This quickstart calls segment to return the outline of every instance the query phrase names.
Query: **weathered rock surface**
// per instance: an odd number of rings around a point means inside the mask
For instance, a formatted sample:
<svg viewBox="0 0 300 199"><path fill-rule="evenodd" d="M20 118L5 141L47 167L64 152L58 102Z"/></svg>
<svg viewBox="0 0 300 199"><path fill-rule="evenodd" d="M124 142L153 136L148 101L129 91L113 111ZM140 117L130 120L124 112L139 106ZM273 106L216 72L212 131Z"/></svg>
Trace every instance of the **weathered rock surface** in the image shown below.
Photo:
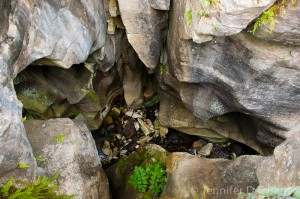
<svg viewBox="0 0 300 199"><path fill-rule="evenodd" d="M14 1L5 1L0 4L1 15L0 26L1 24L0 39L0 88L1 92L0 109L1 116L0 143L0 150L1 154L0 163L0 178L11 175L17 177L23 177L25 173L26 179L31 179L35 177L35 162L21 120L21 107L14 92L12 80L17 74L33 61L45 58L46 62L55 65L68 68L75 63L83 62L89 54L104 45L106 30L106 24L102 1L82 1L74 3L73 1ZM30 167L22 172L15 170L19 162L25 163Z"/></svg>
<svg viewBox="0 0 300 199"><path fill-rule="evenodd" d="M264 157L258 156L242 156L233 161L222 159L209 159L201 158L185 153L181 153L177 152L170 155L167 160L167 165L168 181L165 189L161 197L167 199L184 199L182 198L191 199L197 198L206 199L229 199L236 198L240 191L247 192L251 187L251 191L258 186L258 180L256 174L257 165L264 159Z"/></svg>
<svg viewBox="0 0 300 199"><path fill-rule="evenodd" d="M65 119L54 119L46 121L36 120L25 121L24 123L28 136L30 142L37 160L38 166L46 170L46 172L52 175L59 173L58 182L60 186L59 191L68 195L77 194L76 198L88 198L97 199L101 198L105 199L110 198L108 182L105 174L101 167L101 166L94 140L90 132L83 123L76 123L69 119Z"/></svg>
<svg viewBox="0 0 300 199"><path fill-rule="evenodd" d="M122 19L126 29L128 40L140 58L147 67L152 70L156 67L159 62L160 52L164 42L165 38L165 30L167 27L168 12L161 10L168 10L169 4L169 0L158 1L138 0L118 0L119 7Z"/></svg>
<svg viewBox="0 0 300 199"><path fill-rule="evenodd" d="M296 1L296 5L292 5L289 1L288 4L280 14L274 19L275 21L275 25L271 33L270 32L270 24L264 25L259 28L255 33L255 37L256 36L263 39L268 40L279 42L286 44L296 45L300 45L300 22L299 24L300 18L299 14L300 10L300 3Z"/></svg>
<svg viewBox="0 0 300 199"><path fill-rule="evenodd" d="M241 0L237 1L233 0L204 1L205 0L198 1L190 0L188 1L174 1L173 6L172 12L172 16L176 18L177 22L185 22L180 26L183 30L186 29L188 37L193 39L194 42L200 43L211 40L213 37L211 36L227 36L239 33L248 26L248 24L261 14L265 10L271 6L276 0L255 1L249 0Z"/></svg>
<svg viewBox="0 0 300 199"><path fill-rule="evenodd" d="M274 147L283 141L299 128L299 114L300 110L299 103L299 77L300 73L299 69L300 61L299 57L300 47L282 45L260 40L247 33L242 33L228 37L219 37L210 42L198 44L190 40L186 40L183 36L182 29L178 27L176 15L171 15L170 27L168 41L168 59L166 72L160 75L161 81L161 88L167 90L173 97L174 102L171 104L179 104L178 99L183 102L188 111L201 121L206 121L216 116L220 116L232 112L239 112L247 115L251 117L257 127L256 140L267 145ZM187 120L178 113L172 112L177 117L172 120L178 123ZM171 115L162 113L162 110L173 109L165 102L166 107L161 109L161 114L169 117ZM167 124L163 121L164 125L170 126L171 120ZM181 127L186 127L186 123L181 123ZM161 120L167 121L167 118Z"/></svg>
<svg viewBox="0 0 300 199"><path fill-rule="evenodd" d="M90 129L98 129L102 122L106 114L114 97L121 94L122 86L119 75L115 68L105 72L98 71L92 72L87 69L82 65L75 65L71 68L66 70L56 67L45 67L35 68L38 66L30 66L19 74L15 80L15 87L17 94L19 100L23 103L24 107L29 114L32 114L44 119L63 117L75 118L79 115L82 115L82 119L87 123ZM105 109L107 111L100 114L100 112Z"/></svg>
<svg viewBox="0 0 300 199"><path fill-rule="evenodd" d="M18 178L30 180L34 180L36 175L36 163L33 155L32 150L27 138L23 124L21 121L22 116L20 111L22 105L18 101L13 90L12 81L4 87L0 88L0 115L1 113L0 122L0 184L4 183L13 177ZM17 168L19 163L26 164L28 168L19 169ZM3 80L0 75L0 81Z"/></svg>
<svg viewBox="0 0 300 199"><path fill-rule="evenodd" d="M259 181L260 188L265 187L275 187L284 188L289 187L300 186L300 180L299 182L300 174L300 165L299 154L300 142L299 131L280 145L275 148L273 156L265 158L262 162L258 168L257 174Z"/></svg>

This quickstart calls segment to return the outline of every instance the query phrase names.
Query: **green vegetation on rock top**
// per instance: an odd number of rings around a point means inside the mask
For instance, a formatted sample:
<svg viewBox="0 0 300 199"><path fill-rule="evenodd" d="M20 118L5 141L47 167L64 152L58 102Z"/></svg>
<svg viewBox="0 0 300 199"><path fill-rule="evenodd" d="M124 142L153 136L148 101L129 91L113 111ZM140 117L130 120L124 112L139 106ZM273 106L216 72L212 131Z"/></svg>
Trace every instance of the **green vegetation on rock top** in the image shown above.
<svg viewBox="0 0 300 199"><path fill-rule="evenodd" d="M166 175L166 171L163 167L161 163L157 162L156 163L148 164L142 167L140 166L135 166L133 175L131 175L129 180L128 183L132 185L135 189L144 194L144 198L153 198L153 196L158 196L165 187L167 179Z"/></svg>
<svg viewBox="0 0 300 199"><path fill-rule="evenodd" d="M297 1L298 0L278 0L276 3L267 10L264 12L262 14L255 22L253 26L252 33L255 34L256 30L260 28L263 25L269 25L269 29L270 29L269 33L271 34L272 33L275 26L275 21L276 17L282 13L287 5L291 3L292 5L296 5Z"/></svg>
<svg viewBox="0 0 300 199"><path fill-rule="evenodd" d="M59 194L57 192L59 187L57 185L53 185L54 181L57 179L58 175L56 175L51 178L43 177L39 176L35 182L34 183L22 182L16 182L12 177L6 184L2 185L0 183L0 198L3 199L71 199L75 197L75 195L67 196L69 195ZM17 183L22 185L17 187L15 185Z"/></svg>

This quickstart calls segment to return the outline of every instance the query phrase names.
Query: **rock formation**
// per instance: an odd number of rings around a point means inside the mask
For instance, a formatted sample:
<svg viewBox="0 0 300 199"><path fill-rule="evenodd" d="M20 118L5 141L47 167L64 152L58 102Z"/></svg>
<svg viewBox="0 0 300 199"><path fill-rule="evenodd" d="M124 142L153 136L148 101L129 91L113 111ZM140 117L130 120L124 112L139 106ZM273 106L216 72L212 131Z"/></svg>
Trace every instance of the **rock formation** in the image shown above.
<svg viewBox="0 0 300 199"><path fill-rule="evenodd" d="M39 174L40 164L33 155L33 148L40 150L47 157L47 151L42 151L41 147L53 147L58 145L39 140L30 133L28 138L22 122L22 110L23 105L23 120L35 118L46 119L68 117L85 123L90 130L98 129L110 109L110 105L116 96L123 94L128 107L135 109L143 106L146 89L153 85L159 94L160 105L159 120L162 125L189 134L200 136L208 140L221 141L231 139L244 143L263 155L271 155L261 161L260 157L242 157L232 162L191 159L204 168L213 163L215 171L221 175L225 175L219 164L234 168L239 167L242 160L254 165L249 182L252 186L257 182L254 175L256 167L260 186L299 186L299 174L293 171L299 167L297 155L299 144L298 139L300 130L300 52L299 1L265 0L173 0L120 0L88 1L26 0L22 1L12 0L0 2L0 156L0 184L13 177L32 181ZM89 175L96 176L93 182L92 198L109 198L105 179L96 156L96 150L86 127L74 123L68 119L44 121L51 124L51 129L62 123L62 128L71 125L81 146L89 143L81 152L89 157L81 162L74 158L77 153L65 154L73 157L76 165L84 173L91 169ZM275 14L274 27L264 23L253 33L253 25L259 16L271 7L284 4L284 9ZM52 174L59 168L51 169L55 161L55 152L47 149L52 158L48 165L42 165ZM177 184L169 184L165 197L183 194L176 192ZM62 186L62 192L75 193L75 191ZM151 78L147 75L155 73L156 79L148 85ZM71 175L69 181L64 173L66 185L74 180ZM84 197L88 197L85 191L81 189L80 194ZM18 164L25 164L29 168L18 168ZM60 150L67 150L77 146L67 146ZM211 182L211 187L219 186L218 182ZM190 157L184 157L185 164L190 161ZM28 127L27 132L38 132ZM37 122L37 128L41 128L42 122ZM172 179L177 177L170 173ZM271 165L273 170L267 168Z"/></svg>

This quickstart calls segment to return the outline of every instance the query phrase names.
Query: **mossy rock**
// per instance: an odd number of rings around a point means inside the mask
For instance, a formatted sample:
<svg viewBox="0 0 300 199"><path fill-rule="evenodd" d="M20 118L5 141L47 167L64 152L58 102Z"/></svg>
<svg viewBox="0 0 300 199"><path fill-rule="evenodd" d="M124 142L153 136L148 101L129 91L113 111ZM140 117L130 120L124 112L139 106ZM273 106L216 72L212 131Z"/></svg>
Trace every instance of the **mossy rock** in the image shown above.
<svg viewBox="0 0 300 199"><path fill-rule="evenodd" d="M121 158L118 162L113 165L106 171L108 178L110 182L111 190L114 199L115 198L129 199L139 198L143 199L143 195L137 192L128 182L130 176L133 172L135 166L141 166L152 163L156 162L160 162L164 166L166 165L166 161L168 153L166 150L159 146L154 144L148 144L143 147L139 148L136 153L131 154L128 156Z"/></svg>

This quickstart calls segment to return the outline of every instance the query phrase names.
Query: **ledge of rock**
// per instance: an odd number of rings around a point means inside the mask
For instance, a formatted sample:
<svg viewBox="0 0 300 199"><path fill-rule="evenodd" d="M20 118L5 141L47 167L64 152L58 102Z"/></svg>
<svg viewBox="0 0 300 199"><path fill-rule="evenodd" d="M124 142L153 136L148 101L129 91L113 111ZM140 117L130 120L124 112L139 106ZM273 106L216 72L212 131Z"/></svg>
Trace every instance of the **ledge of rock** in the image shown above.
<svg viewBox="0 0 300 199"><path fill-rule="evenodd" d="M167 160L167 166L168 180L165 191L163 193L161 198L167 199L168 198L179 199L183 198L192 199L196 198L211 199L229 199L236 198L240 191L245 192L251 187L253 191L258 185L258 180L256 176L256 171L258 164L265 158L260 156L242 156L233 161L221 159L208 159L202 158L185 153L181 153L177 152L170 155Z"/></svg>

